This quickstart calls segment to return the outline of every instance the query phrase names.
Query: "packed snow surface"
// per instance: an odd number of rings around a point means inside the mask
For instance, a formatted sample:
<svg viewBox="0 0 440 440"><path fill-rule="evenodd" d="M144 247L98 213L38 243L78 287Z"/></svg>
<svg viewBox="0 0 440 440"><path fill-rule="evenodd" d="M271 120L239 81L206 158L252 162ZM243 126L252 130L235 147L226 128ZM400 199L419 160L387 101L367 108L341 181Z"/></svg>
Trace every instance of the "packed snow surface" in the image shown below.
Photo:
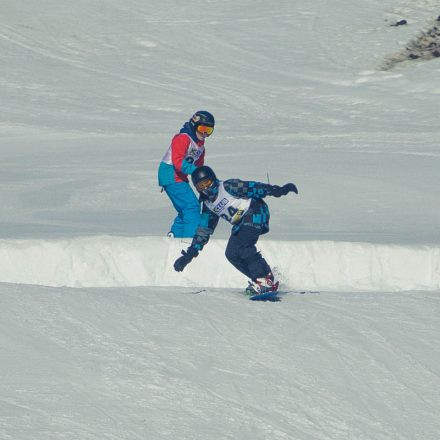
<svg viewBox="0 0 440 440"><path fill-rule="evenodd" d="M440 165L438 112L440 59L403 61L386 72L380 69L391 54L399 53L439 17L438 0L343 0L337 1L177 0L68 0L2 1L0 19L0 440L238 440L439 440L440 427L440 284ZM157 166L175 132L198 109L211 110L218 124L207 142L207 161L221 179L238 178L282 184L293 180L300 194L266 199L271 211L270 232L257 244L288 292L279 303L253 303L241 294L248 281L228 264L223 253L231 228L220 223L212 240L183 273L175 273L171 265L190 241L165 239L174 214L170 202L157 185ZM390 26L405 18L407 26Z"/></svg>
<svg viewBox="0 0 440 440"><path fill-rule="evenodd" d="M237 294L236 290L212 289L196 294L190 289L151 288L73 289L3 284L0 311L0 376L0 431L2 440L33 440L83 439L92 440L173 439L316 440L352 439L361 440L437 440L439 429L440 303L438 293L339 293L286 295L281 303L254 303Z"/></svg>

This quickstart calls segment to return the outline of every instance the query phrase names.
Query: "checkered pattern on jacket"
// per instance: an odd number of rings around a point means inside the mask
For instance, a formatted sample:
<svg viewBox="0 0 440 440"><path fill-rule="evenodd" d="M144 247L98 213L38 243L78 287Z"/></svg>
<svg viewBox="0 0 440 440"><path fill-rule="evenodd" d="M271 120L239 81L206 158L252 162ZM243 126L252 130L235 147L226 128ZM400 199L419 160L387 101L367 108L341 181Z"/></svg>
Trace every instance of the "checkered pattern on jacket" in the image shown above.
<svg viewBox="0 0 440 440"><path fill-rule="evenodd" d="M236 233L242 225L254 227L260 230L260 235L269 232L269 223L270 213L267 205L262 199L271 193L272 186L264 183L253 181L243 181L239 179L230 179L223 182L225 190L234 197L240 198L253 199L248 211L241 221L232 227L232 234ZM201 220L191 245L199 251L206 245L218 224L219 217L203 204L201 216ZM216 195L212 194L215 200Z"/></svg>

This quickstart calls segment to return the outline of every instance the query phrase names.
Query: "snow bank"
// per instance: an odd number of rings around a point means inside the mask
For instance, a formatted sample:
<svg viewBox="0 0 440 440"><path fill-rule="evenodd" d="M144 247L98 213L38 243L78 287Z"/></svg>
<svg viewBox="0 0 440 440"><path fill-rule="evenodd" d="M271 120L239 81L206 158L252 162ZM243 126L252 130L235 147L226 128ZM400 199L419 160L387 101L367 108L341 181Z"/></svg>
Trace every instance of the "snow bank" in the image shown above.
<svg viewBox="0 0 440 440"><path fill-rule="evenodd" d="M53 240L0 240L0 282L33 284L51 286L92 287L149 286L216 287L243 287L247 280L228 263L224 256L226 240L212 239L199 256L181 274L173 271L173 262L189 244L183 240L158 237L132 237L94 236L94 237ZM260 249L286 288L295 289L311 289L331 291L390 291L413 290L440 290L440 247L426 246L383 245L367 243L320 241L272 241L262 239L259 243Z"/></svg>

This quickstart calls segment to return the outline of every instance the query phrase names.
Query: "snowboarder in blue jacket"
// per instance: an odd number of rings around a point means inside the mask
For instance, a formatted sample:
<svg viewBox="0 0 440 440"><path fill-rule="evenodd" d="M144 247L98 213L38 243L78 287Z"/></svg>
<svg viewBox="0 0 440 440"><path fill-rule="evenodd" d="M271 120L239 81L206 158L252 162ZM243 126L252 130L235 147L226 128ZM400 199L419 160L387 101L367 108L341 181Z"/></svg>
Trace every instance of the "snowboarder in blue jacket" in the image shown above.
<svg viewBox="0 0 440 440"><path fill-rule="evenodd" d="M269 209L263 198L267 196L281 197L286 195L290 192L299 193L296 187L292 182L282 186L273 185L252 181L244 181L237 179L231 179L223 181L218 180L213 170L207 166L201 166L191 174L192 182L200 195L200 200L203 204L200 223L190 245L174 263L175 270L181 272L198 254L208 242L216 227L220 217L224 219L233 225L231 235L226 248L225 255L229 262L251 280L246 290L248 294L257 294L276 291L279 283L275 280L271 268L256 247L259 236L269 231Z"/></svg>

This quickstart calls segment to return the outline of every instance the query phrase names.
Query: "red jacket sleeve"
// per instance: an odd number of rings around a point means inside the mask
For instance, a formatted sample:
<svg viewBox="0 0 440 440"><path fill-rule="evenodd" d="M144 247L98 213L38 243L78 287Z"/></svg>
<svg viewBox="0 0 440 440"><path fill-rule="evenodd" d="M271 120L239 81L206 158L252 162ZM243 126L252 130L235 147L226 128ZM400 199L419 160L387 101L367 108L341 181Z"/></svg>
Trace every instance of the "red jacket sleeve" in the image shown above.
<svg viewBox="0 0 440 440"><path fill-rule="evenodd" d="M178 173L181 173L182 162L186 156L190 142L189 137L183 134L177 134L173 139L171 144L171 148L172 162L175 169Z"/></svg>

